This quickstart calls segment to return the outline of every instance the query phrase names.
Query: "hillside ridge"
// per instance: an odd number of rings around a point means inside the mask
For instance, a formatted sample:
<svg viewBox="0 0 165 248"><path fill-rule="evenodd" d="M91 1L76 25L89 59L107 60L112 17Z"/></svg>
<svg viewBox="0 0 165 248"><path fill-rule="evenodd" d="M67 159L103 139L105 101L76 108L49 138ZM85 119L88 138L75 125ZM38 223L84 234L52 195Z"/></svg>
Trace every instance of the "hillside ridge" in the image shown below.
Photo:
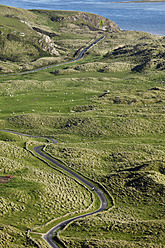
<svg viewBox="0 0 165 248"><path fill-rule="evenodd" d="M74 11L58 11L36 10L28 10L0 5L0 19L1 23L0 28L0 71L3 73L7 73L19 71L23 71L49 64L56 64L70 59L80 46L75 47L68 45L68 41L64 44L63 40L67 37L73 39L81 38L82 42L84 39L84 33L88 33L89 38L83 44L83 46L96 36L100 35L100 32L119 32L120 29L116 23L103 17L93 14ZM37 60L43 58L47 58L46 60L38 61Z"/></svg>

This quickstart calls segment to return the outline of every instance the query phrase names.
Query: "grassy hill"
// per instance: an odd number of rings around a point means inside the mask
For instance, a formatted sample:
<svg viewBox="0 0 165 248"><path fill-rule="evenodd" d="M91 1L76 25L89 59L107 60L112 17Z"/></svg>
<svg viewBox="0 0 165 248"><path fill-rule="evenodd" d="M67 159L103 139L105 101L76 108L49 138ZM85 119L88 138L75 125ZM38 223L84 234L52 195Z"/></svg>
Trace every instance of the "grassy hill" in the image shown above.
<svg viewBox="0 0 165 248"><path fill-rule="evenodd" d="M56 11L26 10L8 7L0 5L0 64L1 73L26 70L50 64L56 64L62 61L71 59L78 48L79 49L94 38L101 32L106 30L110 32L113 31L120 31L119 27L113 22L105 18L91 14L67 11ZM73 38L77 41L73 43Z"/></svg>
<svg viewBox="0 0 165 248"><path fill-rule="evenodd" d="M164 138L165 124L164 120L165 78L164 66L165 42L164 37L141 32L127 31L121 31L114 23L96 15L86 13L62 11L23 10L4 6L0 6L1 30L0 40L1 58L1 73L19 71L68 60L83 47L104 34L105 38L90 49L82 60L71 64L67 64L34 73L21 75L17 74L1 76L0 98L1 106L0 129L13 130L34 135L55 138L59 144L52 144L43 139L31 138L7 133L0 131L0 181L7 175L13 175L12 179L6 183L1 183L0 191L1 221L0 231L1 247L48 247L39 233L44 233L62 217L72 216L76 213L96 208L99 204L93 193L57 169L53 170L48 164L34 156L32 150L35 145L45 144L45 152L58 159L71 168L89 178L100 183L111 194L113 205L109 203L109 209L96 215L74 222L65 228L60 237L68 247L82 248L103 247L147 247L161 248L165 246L165 212L165 159ZM50 47L38 41L44 36L49 37L60 55L51 54ZM28 234L28 229L33 229L34 233Z"/></svg>

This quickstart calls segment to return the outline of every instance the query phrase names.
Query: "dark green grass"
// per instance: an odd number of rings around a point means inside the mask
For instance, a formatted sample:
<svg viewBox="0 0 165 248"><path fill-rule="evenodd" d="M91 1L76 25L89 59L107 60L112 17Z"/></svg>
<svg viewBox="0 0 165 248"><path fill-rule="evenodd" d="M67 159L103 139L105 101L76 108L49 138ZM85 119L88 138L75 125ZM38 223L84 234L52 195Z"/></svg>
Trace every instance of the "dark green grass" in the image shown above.
<svg viewBox="0 0 165 248"><path fill-rule="evenodd" d="M61 160L72 169L89 178L102 184L115 200L115 208L83 220L74 222L61 235L62 239L71 247L121 247L121 243L126 247L160 247L164 245L164 152L164 133L165 127L164 120L165 74L162 68L156 69L159 58L154 56L159 49L162 55L164 40L162 38L139 32L122 32L120 33L110 34L102 41L90 50L81 61L25 75L1 76L1 88L0 92L1 110L0 128L13 130L41 136L52 137L59 141L56 145L47 144L46 149L53 156ZM65 182L62 186L65 193L71 188L76 189L75 185L65 179L59 172L55 172L25 150L25 141L31 147L42 144L38 140L1 132L0 136L1 142L1 163L2 167L1 174L11 173L15 177L10 183L1 188L6 206L10 200L4 195L8 191L8 196L14 200L10 210L3 219L3 224L11 224L16 227L25 230L34 226L41 230L47 230L48 226L43 229L39 227L51 219L64 215L68 212L66 203L61 204L56 212L48 213L47 208L52 209L47 205L49 192L44 191L45 187L44 180L50 183L52 172L58 179L54 184L54 194L58 189L58 185ZM141 63L140 56L135 61L135 55L130 57L130 49L134 49L136 40L140 51L145 43L154 48L150 65L139 73L134 72L121 66L124 61L135 66ZM68 47L71 45L70 41L81 37L74 34L63 34L58 40L63 37ZM54 208L64 199L59 190L57 196L50 200L55 203ZM57 31L57 26L53 24L50 18L43 19L42 25L51 25L52 30ZM19 195L14 193L20 191L24 193L23 197L27 201L29 195L31 200L26 203L19 202ZM27 206L19 215L18 206ZM86 34L82 40L86 42L92 38ZM46 197L43 201L39 202L40 192ZM36 202L41 203L31 212L32 207ZM118 52L122 46L121 52L113 56L113 52ZM41 14L47 18L47 10ZM41 208L40 216L36 216L39 208ZM74 51L76 47L70 47L70 51ZM77 206L78 210L82 211L82 206ZM36 21L40 21L40 12ZM89 206L89 194L86 198ZM25 215L26 221L21 220ZM52 74L56 69L58 73ZM158 42L160 46L156 49Z"/></svg>

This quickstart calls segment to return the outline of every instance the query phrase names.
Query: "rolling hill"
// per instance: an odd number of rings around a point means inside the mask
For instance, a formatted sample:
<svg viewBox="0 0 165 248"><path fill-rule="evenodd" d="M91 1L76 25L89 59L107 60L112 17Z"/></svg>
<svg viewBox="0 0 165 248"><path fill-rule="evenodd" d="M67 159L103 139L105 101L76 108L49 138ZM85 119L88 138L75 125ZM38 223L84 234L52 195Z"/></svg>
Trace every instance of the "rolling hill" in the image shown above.
<svg viewBox="0 0 165 248"><path fill-rule="evenodd" d="M1 216L0 233L0 243L1 247L19 248L24 247L48 247L47 243L42 239L42 234L46 233L51 227L63 220L79 214L96 210L100 203L94 192L46 161L38 157L33 150L34 146L44 145L44 152L55 158L62 163L94 183L103 191L107 198L108 206L106 210L98 214L75 221L66 226L59 235L54 238L60 247L90 248L97 247L102 248L121 247L161 248L165 246L165 159L164 139L165 123L164 118L165 102L165 37L142 32L128 31L123 31L113 22L97 15L87 13L67 11L25 10L0 5L0 74L0 131L0 212ZM90 48L81 60L66 64L57 65L74 59L83 49L102 36L106 37ZM19 74L20 72L42 67L55 63L56 66L31 73ZM10 130L35 136L33 137L4 132ZM46 137L56 139L59 143L53 144Z"/></svg>

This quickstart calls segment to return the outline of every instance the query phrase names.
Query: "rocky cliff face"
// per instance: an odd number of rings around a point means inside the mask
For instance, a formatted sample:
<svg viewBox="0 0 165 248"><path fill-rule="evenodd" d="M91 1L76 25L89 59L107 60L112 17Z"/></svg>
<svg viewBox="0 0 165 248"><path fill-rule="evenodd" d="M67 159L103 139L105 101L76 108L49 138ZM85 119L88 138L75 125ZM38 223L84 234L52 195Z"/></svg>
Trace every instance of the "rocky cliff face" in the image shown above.
<svg viewBox="0 0 165 248"><path fill-rule="evenodd" d="M72 15L67 17L61 18L61 20L58 19L58 23L60 21L64 21L80 25L85 26L83 25L87 25L88 26L90 30L97 30L99 29L105 31L113 32L117 32L121 31L118 25L114 22L104 17L88 13L85 13L81 12L75 15Z"/></svg>

